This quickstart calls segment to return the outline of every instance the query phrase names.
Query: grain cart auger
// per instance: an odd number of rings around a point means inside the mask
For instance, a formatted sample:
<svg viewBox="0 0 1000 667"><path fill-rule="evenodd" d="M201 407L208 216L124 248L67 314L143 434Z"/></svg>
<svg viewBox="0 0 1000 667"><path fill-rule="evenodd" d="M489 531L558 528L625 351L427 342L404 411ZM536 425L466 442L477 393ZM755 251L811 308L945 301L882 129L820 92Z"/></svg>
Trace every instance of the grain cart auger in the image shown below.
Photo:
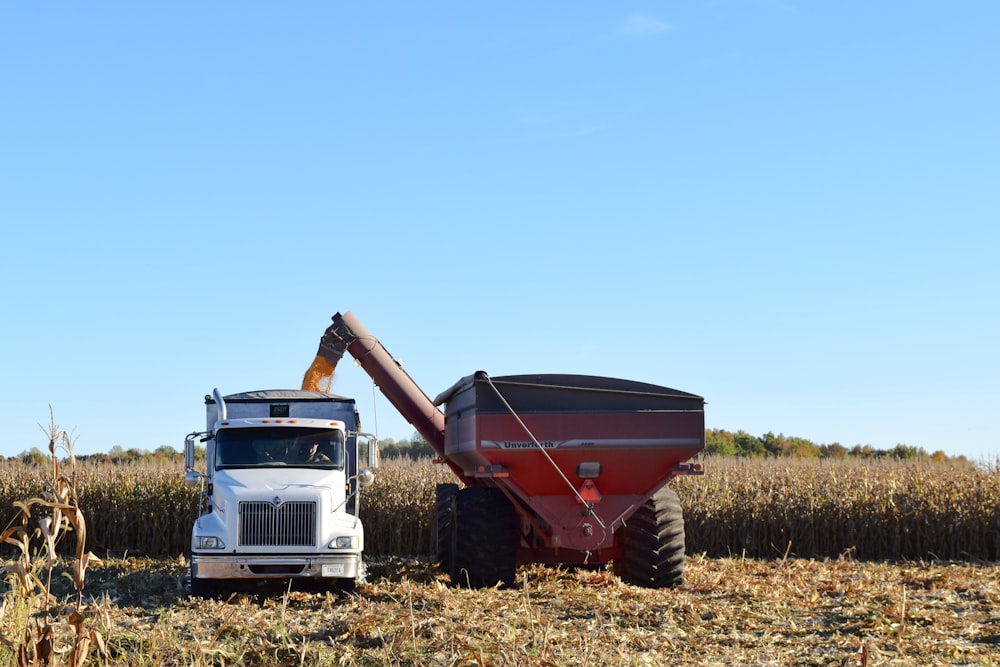
<svg viewBox="0 0 1000 667"><path fill-rule="evenodd" d="M702 473L700 464L684 463L704 448L704 399L700 396L652 384L605 377L555 374L491 376L481 370L464 377L432 401L351 313L336 314L320 342L320 352L334 367L346 349L372 378L389 401L427 441L463 484L441 484L436 488L435 531L438 562L456 584L478 587L513 583L517 564L535 563L599 564L613 562L615 572L626 582L648 587L668 587L681 583L685 548L683 516L677 493L667 483L676 475Z"/></svg>

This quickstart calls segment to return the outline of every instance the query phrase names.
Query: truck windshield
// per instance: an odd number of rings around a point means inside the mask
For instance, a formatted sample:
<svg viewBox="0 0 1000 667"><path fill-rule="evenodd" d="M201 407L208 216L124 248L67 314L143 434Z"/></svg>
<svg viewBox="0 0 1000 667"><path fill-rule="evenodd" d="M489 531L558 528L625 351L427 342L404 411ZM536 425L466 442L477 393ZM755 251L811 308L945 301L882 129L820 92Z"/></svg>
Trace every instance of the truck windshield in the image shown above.
<svg viewBox="0 0 1000 667"><path fill-rule="evenodd" d="M222 429L216 435L216 468L284 467L289 466L331 468L342 469L344 465L344 449L343 432L338 430L291 428L283 427L265 428Z"/></svg>

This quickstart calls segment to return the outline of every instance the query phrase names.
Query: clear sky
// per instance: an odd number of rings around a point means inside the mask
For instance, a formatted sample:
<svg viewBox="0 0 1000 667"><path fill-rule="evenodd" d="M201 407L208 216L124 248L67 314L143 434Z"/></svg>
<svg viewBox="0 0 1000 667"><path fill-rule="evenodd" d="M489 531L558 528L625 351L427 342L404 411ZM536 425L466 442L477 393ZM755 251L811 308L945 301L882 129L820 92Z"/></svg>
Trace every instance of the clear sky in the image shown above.
<svg viewBox="0 0 1000 667"><path fill-rule="evenodd" d="M50 404L60 425L75 432L77 453L182 445L185 433L203 429L205 393L298 387L333 312L352 310L432 397L465 375L559 372L615 376L664 385L705 396L708 427L888 448L900 443L990 461L1000 458L1000 58L999 3L734 1L707 2L352 3L336 2L5 3L0 12L0 209L4 303L0 343L0 455L44 447ZM414 434L359 368L344 363L333 390L357 398L366 429L399 440Z"/></svg>

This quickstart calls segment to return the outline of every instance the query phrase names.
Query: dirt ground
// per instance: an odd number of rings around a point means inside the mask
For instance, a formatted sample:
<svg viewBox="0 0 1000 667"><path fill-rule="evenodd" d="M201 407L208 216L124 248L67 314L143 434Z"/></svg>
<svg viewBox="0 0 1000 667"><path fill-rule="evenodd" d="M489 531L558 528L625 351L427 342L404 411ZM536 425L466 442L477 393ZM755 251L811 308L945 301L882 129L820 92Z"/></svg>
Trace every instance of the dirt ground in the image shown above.
<svg viewBox="0 0 1000 667"><path fill-rule="evenodd" d="M649 590L623 584L606 570L569 570L537 566L521 568L515 588L471 590L450 587L434 566L421 560L393 558L369 564L369 582L347 595L320 590L278 591L262 594L238 593L224 599L204 601L187 596L186 565L178 561L127 559L109 562L90 573L88 623L105 637L110 664L149 665L643 665L1000 665L1000 565L957 563L869 563L843 559L829 561L718 559L689 557L683 586L669 590Z"/></svg>

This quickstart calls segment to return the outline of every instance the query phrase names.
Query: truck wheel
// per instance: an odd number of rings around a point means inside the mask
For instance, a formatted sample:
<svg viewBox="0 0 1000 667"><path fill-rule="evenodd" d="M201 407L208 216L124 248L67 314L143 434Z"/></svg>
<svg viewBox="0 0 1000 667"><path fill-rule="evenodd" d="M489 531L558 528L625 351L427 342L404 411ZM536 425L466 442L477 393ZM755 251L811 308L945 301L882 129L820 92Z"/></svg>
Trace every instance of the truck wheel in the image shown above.
<svg viewBox="0 0 1000 667"><path fill-rule="evenodd" d="M519 543L519 523L516 511L503 492L496 488L474 487L459 490L455 497L454 534L451 556L451 579L453 584L479 588L493 586L500 582L511 587L515 582L517 548Z"/></svg>
<svg viewBox="0 0 1000 667"><path fill-rule="evenodd" d="M207 599L213 599L219 596L220 592L220 588L216 580L195 578L192 573L190 580L190 591L192 597Z"/></svg>
<svg viewBox="0 0 1000 667"><path fill-rule="evenodd" d="M434 524L435 548L434 559L445 573L451 574L451 555L454 525L455 503L455 498L458 492L458 485L453 483L444 483L436 485L435 494L435 507Z"/></svg>
<svg viewBox="0 0 1000 667"><path fill-rule="evenodd" d="M685 554L685 539L683 515L679 497L673 489L665 485L634 513L620 532L620 542L624 553L614 561L614 572L625 582L643 587L656 588L674 587L683 583L683 569Z"/></svg>
<svg viewBox="0 0 1000 667"><path fill-rule="evenodd" d="M334 585L334 589L338 595L349 595L355 593L357 586L357 579L342 578L344 579L338 579Z"/></svg>

